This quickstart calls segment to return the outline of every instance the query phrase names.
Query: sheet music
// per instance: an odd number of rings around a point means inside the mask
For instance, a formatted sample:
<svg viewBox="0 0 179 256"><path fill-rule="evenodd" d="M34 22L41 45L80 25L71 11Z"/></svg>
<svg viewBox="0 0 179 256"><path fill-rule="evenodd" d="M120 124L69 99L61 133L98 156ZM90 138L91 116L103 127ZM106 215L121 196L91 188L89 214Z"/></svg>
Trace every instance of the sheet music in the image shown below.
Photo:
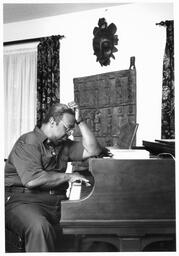
<svg viewBox="0 0 179 256"><path fill-rule="evenodd" d="M121 149L113 148L108 147L108 148L113 155L112 159L146 159L150 158L150 154L147 150L141 149L142 150L138 149Z"/></svg>

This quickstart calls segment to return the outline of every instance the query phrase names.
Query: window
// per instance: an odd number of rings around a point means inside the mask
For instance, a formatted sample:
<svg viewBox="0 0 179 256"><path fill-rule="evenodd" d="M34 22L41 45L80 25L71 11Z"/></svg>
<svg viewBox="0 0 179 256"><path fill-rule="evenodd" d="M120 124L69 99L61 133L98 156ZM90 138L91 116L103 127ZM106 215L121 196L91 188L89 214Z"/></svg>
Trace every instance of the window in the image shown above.
<svg viewBox="0 0 179 256"><path fill-rule="evenodd" d="M11 150L13 145L20 135L29 131L33 129L36 122L36 100L37 60L37 47L29 48L23 48L23 50L21 45L21 49L13 49L5 46L4 55L4 120L4 129L5 133L4 146L5 158L7 158Z"/></svg>

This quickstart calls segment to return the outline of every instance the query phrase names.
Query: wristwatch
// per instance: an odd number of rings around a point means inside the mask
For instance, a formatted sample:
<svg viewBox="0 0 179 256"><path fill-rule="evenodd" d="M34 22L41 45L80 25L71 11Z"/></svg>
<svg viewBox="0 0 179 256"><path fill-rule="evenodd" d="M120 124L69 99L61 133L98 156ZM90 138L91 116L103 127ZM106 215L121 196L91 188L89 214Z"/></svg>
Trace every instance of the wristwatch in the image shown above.
<svg viewBox="0 0 179 256"><path fill-rule="evenodd" d="M85 121L81 118L78 122L76 119L76 123L78 126L81 122Z"/></svg>

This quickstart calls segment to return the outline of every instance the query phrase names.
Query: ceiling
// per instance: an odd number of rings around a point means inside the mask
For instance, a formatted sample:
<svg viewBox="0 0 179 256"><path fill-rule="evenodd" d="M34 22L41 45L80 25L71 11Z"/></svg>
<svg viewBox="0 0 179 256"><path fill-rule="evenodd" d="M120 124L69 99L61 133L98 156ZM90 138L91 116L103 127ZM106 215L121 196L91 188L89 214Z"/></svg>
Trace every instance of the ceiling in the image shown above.
<svg viewBox="0 0 179 256"><path fill-rule="evenodd" d="M38 3L32 4L27 3L23 4L14 4L10 3L8 4L3 4L3 23L7 23L23 21L28 20L35 19L52 16L65 14L69 13L82 11L95 9L98 8L105 8L118 5L125 4L123 3L56 3L50 3L44 4L46 3L36 4Z"/></svg>

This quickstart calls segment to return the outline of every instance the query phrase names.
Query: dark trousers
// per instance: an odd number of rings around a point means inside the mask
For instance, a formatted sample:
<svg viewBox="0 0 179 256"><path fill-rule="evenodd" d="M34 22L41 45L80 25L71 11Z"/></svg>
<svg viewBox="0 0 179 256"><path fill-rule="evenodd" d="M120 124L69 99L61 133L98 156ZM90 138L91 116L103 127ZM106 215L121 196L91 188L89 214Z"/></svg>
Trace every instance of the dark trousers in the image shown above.
<svg viewBox="0 0 179 256"><path fill-rule="evenodd" d="M60 224L59 223L61 212L61 200L67 199L65 196L57 195L51 195L47 193L6 193L5 204L5 221L6 227L25 239L25 252L55 252L55 245L56 237L55 226Z"/></svg>

